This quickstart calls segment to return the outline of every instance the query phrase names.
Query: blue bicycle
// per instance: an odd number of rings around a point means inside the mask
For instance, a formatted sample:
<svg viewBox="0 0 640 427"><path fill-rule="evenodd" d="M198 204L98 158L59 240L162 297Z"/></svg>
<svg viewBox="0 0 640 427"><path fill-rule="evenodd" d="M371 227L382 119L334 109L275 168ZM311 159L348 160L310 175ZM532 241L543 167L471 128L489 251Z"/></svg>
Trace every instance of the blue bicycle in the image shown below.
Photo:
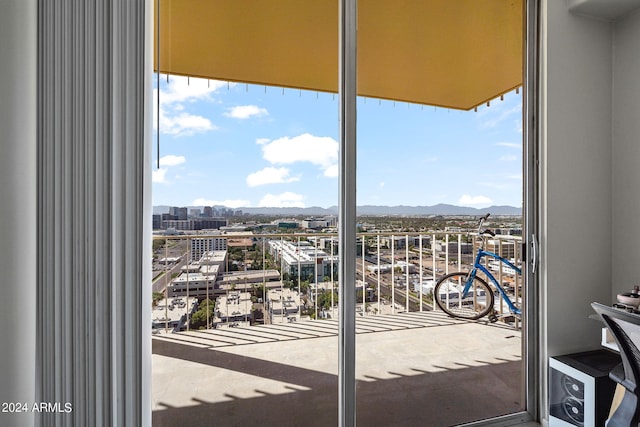
<svg viewBox="0 0 640 427"><path fill-rule="evenodd" d="M478 276L478 271L482 271L493 284L508 307L509 311L516 316L521 316L521 311L510 298L505 290L492 274L480 261L485 257L492 257L512 269L520 276L522 270L508 260L497 254L484 250L487 236L494 237L495 233L490 230L481 231L482 225L489 218L488 213L479 220L478 233L481 242L471 272L456 272L448 274L439 279L434 288L434 298L439 308L452 317L476 320L489 314L489 321L494 322L498 320L498 316L494 308L494 293L488 284L483 278Z"/></svg>

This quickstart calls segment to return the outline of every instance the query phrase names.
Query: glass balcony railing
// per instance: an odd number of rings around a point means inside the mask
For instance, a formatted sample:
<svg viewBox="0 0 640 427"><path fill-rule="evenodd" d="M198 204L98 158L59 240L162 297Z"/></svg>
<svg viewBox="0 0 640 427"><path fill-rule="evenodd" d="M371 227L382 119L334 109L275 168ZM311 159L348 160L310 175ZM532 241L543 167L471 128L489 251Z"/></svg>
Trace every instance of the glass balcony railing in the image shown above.
<svg viewBox="0 0 640 427"><path fill-rule="evenodd" d="M339 326L338 238L336 233L308 233L268 234L201 232L197 234L154 236L152 325L153 331L153 420L156 425L205 425L211 417L214 425L236 425L258 423L265 425L337 425L337 346ZM439 310L433 299L434 285L442 276L455 271L469 271L479 244L473 235L461 232L397 233L378 232L357 234L356 292L357 376L357 418L364 425L455 425L523 410L523 379L520 319L509 315L508 307L496 296L495 310L502 315L495 324L486 319L472 322L451 318ZM511 269L487 260L486 267L509 293L511 301L523 302L523 279ZM517 236L497 236L486 242L485 249L509 259L515 266L521 267L521 238ZM471 402L461 410L450 402Z"/></svg>
<svg viewBox="0 0 640 427"><path fill-rule="evenodd" d="M318 319L336 319L338 314L338 243L336 234L203 234L154 237L153 282L154 306L152 322L155 333L176 332L193 329L208 329L232 326L304 321ZM433 288L440 277L455 271L470 271L478 245L475 237L467 234L434 232L397 234L387 233L365 233L358 235L355 293L357 302L356 311L360 316L438 310L433 298ZM522 279L513 269L492 259L485 259L485 266L502 285L513 302L522 303ZM521 239L517 236L497 236L488 241L486 249L508 259L516 266L521 266ZM502 298L496 297L495 309L501 316L509 312ZM511 319L514 328L521 329L520 320ZM199 315L193 318L199 310L207 315Z"/></svg>

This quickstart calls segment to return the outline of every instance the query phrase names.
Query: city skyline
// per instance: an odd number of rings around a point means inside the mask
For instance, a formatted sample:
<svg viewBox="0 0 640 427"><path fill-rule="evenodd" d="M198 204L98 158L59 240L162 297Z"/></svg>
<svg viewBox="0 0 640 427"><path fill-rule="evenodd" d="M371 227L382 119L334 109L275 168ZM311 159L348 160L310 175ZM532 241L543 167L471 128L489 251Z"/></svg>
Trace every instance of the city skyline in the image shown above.
<svg viewBox="0 0 640 427"><path fill-rule="evenodd" d="M160 121L160 168L156 168L157 152L153 153L153 204L179 206L226 206L230 208L336 206L338 201L338 99L334 94L240 84L174 76L161 76ZM366 98L358 98L358 205L385 205L428 206L443 204L482 208L494 205L522 206L522 96L512 92L475 112L467 112ZM154 113L154 129L158 120Z"/></svg>

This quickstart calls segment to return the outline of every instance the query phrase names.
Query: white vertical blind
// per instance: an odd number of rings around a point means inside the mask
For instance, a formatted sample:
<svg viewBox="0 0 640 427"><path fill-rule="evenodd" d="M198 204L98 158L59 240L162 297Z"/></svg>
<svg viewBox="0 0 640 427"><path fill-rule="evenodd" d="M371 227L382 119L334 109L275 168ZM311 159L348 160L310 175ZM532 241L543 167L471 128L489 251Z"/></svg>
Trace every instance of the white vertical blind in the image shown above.
<svg viewBox="0 0 640 427"><path fill-rule="evenodd" d="M150 243L146 242L150 233L150 201L148 189L147 140L148 111L146 107L148 58L148 6L144 0L118 0L54 1L40 0L38 4L38 154L38 352L39 356L38 401L71 403L73 412L39 413L39 425L150 425L149 381L150 377L150 312Z"/></svg>

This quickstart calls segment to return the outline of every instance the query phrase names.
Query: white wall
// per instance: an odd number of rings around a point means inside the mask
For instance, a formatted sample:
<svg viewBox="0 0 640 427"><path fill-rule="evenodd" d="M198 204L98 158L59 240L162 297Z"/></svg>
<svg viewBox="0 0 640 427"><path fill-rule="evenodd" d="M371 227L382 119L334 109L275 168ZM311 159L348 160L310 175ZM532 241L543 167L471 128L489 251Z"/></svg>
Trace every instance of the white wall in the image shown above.
<svg viewBox="0 0 640 427"><path fill-rule="evenodd" d="M0 402L24 402L33 405L35 397L36 263L36 46L36 0L0 0L0 272ZM26 413L18 414L3 413L0 407L0 425L23 426L33 425L33 414Z"/></svg>
<svg viewBox="0 0 640 427"><path fill-rule="evenodd" d="M640 284L640 10L616 23L614 29L613 142L612 158L613 164L612 198L613 203L612 286L612 302L617 293L628 291L636 284Z"/></svg>
<svg viewBox="0 0 640 427"><path fill-rule="evenodd" d="M589 303L596 301L609 303L611 295L611 244L612 204L611 131L612 32L610 23L574 16L569 13L565 2L554 0L543 1L546 26L543 30L543 88L542 137L541 194L542 199L541 266L541 285L543 289L543 311L546 307L545 325L546 341L542 343L542 358L550 356L598 347L600 325L587 317L593 313Z"/></svg>
<svg viewBox="0 0 640 427"><path fill-rule="evenodd" d="M589 303L595 300L607 304L614 302L617 293L631 289L634 284L640 284L640 220L640 76L640 10L614 22L570 15L565 2L546 0L543 5L542 115L541 144L542 158L541 209L542 227L541 256L541 282L543 298L543 338L541 354L544 364L549 356L599 347L600 323L587 319L592 313ZM543 369L541 381L542 415L546 419L546 369Z"/></svg>

